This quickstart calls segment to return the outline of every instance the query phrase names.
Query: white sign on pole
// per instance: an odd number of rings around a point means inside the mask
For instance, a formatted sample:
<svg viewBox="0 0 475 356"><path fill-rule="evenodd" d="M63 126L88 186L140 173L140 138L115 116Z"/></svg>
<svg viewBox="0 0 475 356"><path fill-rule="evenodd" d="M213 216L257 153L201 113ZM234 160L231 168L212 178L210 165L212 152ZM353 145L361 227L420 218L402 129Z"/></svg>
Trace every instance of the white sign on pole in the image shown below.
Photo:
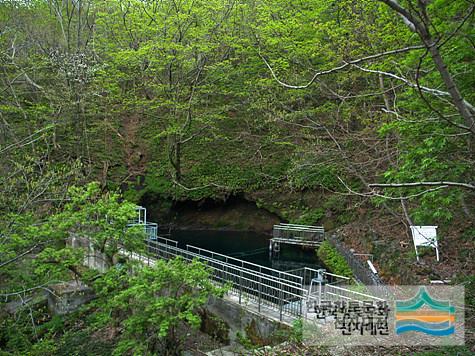
<svg viewBox="0 0 475 356"><path fill-rule="evenodd" d="M369 267L373 274L378 274L378 273L372 262L369 260L367 260L367 265L368 263Z"/></svg>
<svg viewBox="0 0 475 356"><path fill-rule="evenodd" d="M436 252L437 261L439 261L439 255L437 239L436 232L437 226L410 226L413 238L416 255L418 261L419 261L419 257L417 249L417 246L427 246L435 248Z"/></svg>

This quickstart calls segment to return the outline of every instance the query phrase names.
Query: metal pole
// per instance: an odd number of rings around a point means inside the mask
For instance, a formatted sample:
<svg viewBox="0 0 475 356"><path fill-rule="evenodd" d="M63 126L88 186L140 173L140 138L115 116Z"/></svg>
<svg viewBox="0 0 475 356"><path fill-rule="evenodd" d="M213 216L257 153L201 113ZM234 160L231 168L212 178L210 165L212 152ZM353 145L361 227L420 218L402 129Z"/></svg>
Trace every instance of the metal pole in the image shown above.
<svg viewBox="0 0 475 356"><path fill-rule="evenodd" d="M223 271L223 284L227 284L225 283L229 282L229 277L227 267L226 265L221 264ZM230 290L231 294L232 292L232 290ZM232 289L232 285L231 288Z"/></svg>
<svg viewBox="0 0 475 356"><path fill-rule="evenodd" d="M283 297L282 282L280 282L280 290L279 295L280 293L279 300L279 320L282 321L283 311Z"/></svg>
<svg viewBox="0 0 475 356"><path fill-rule="evenodd" d="M239 281L239 304L241 304L242 290L242 270L240 270Z"/></svg>
<svg viewBox="0 0 475 356"><path fill-rule="evenodd" d="M322 283L321 281L317 282L319 283L319 300L318 304L319 306L321 305L322 293Z"/></svg>
<svg viewBox="0 0 475 356"><path fill-rule="evenodd" d="M259 276L258 289L258 310L260 313L261 309L261 294L262 282L262 278L263 277Z"/></svg>
<svg viewBox="0 0 475 356"><path fill-rule="evenodd" d="M300 315L298 316L302 317L303 315L303 306L304 294L304 290L302 287L301 292L301 296L299 310L300 308L299 313Z"/></svg>

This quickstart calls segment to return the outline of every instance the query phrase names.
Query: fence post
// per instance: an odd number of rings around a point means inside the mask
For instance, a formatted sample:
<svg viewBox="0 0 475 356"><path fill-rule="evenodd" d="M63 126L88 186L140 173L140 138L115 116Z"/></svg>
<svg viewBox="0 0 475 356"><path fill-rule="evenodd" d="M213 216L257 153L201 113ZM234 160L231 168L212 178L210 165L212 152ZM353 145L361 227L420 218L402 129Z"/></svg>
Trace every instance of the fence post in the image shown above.
<svg viewBox="0 0 475 356"><path fill-rule="evenodd" d="M279 320L282 321L283 317L283 296L282 283L280 280L279 302Z"/></svg>
<svg viewBox="0 0 475 356"><path fill-rule="evenodd" d="M302 287L301 293L302 295L300 299L300 303L299 310L300 308L299 312L301 318L303 315L303 310L304 294L304 290ZM305 317L306 319L306 314Z"/></svg>
<svg viewBox="0 0 475 356"><path fill-rule="evenodd" d="M259 274L258 291L258 310L260 313L261 309L261 294L262 282L262 278Z"/></svg>
<svg viewBox="0 0 475 356"><path fill-rule="evenodd" d="M225 264L223 267L223 284L225 284L227 280L228 282L228 276L227 267ZM231 285L231 293L233 287Z"/></svg>
<svg viewBox="0 0 475 356"><path fill-rule="evenodd" d="M242 270L240 270L239 281L239 304L241 304L242 292Z"/></svg>

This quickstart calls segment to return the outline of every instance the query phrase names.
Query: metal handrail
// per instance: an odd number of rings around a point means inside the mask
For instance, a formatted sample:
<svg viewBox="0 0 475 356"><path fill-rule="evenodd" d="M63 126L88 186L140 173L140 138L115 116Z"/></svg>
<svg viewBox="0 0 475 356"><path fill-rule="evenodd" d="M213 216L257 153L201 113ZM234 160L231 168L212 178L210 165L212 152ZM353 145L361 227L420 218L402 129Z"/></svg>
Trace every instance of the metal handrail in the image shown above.
<svg viewBox="0 0 475 356"><path fill-rule="evenodd" d="M250 300L257 304L257 308L260 313L263 306L278 311L280 320L283 321L283 313L292 317L307 317L307 311L308 303L315 300L323 300L325 296L347 300L356 300L360 299L384 301L384 299L334 285L350 280L351 278L308 267L285 272L274 269L191 245L186 245L186 250L178 247L178 241L157 236L155 238L145 240L150 250L156 254L156 258L172 258L180 255L188 261L197 259L205 263L212 271L211 279L218 283L232 283L229 292L237 296L240 304L245 300ZM321 286L318 295L311 292L313 280L317 275L329 277L330 281ZM144 260L150 264L150 256L139 256L140 260ZM305 287L307 279L312 281L308 290Z"/></svg>
<svg viewBox="0 0 475 356"><path fill-rule="evenodd" d="M302 277L293 274L278 270L267 267L243 260L225 255L191 245L186 245L188 251L191 249L196 249L199 253L203 251L211 254L211 258L215 258L213 257L216 256L224 257L226 261L231 260L238 262L244 269L244 265L247 265L256 267L259 269L259 273L262 273L262 270L266 270L272 274L276 274L280 276L286 276L293 279L297 279L298 281L297 283L290 279L285 279L289 281L289 282L297 284L301 286L302 284ZM264 275L269 275L268 273Z"/></svg>
<svg viewBox="0 0 475 356"><path fill-rule="evenodd" d="M320 226L299 225L293 224L282 224L278 225L273 225L273 239L271 239L271 243L288 243L293 244L296 242L308 244L311 242L315 244L319 243L323 240L325 233L324 228Z"/></svg>
<svg viewBox="0 0 475 356"><path fill-rule="evenodd" d="M259 310L263 304L279 311L281 321L283 313L293 316L299 317L303 316L303 304L307 297L307 290L299 286L289 284L287 280L273 276L269 276L261 272L245 268L206 256L200 255L196 253L173 246L164 244L157 241L146 241L152 249L156 249L158 254L163 253L173 256L182 256L187 260L191 260L197 258L207 263L209 267L213 270L213 278L220 282L227 283L232 282L231 292L238 295L240 303L243 297L257 302Z"/></svg>
<svg viewBox="0 0 475 356"><path fill-rule="evenodd" d="M206 261L211 262L222 265L227 268L239 268L239 270L251 274L255 275L263 279L267 280L271 282L276 282L280 283L284 286L296 289L306 294L306 289L302 288L302 285L294 282L277 277L260 272L248 269L244 267L240 267L229 263L214 259L215 258L205 256L186 250L177 247L166 245L169 248L177 252L175 255L183 256L183 254L187 254L191 256L190 260L194 258L198 258ZM160 243L153 241L152 244L157 245L164 245ZM300 278L299 276L293 276Z"/></svg>
<svg viewBox="0 0 475 356"><path fill-rule="evenodd" d="M278 224L280 225L273 225L276 226L288 226L292 227L309 228L313 228L324 229L324 227L322 226L306 225L298 224L282 223Z"/></svg>
<svg viewBox="0 0 475 356"><path fill-rule="evenodd" d="M324 232L324 228L315 227L313 228L302 228L295 226L290 226L274 225L273 228L277 230L296 231L315 232L321 233Z"/></svg>
<svg viewBox="0 0 475 356"><path fill-rule="evenodd" d="M178 241L170 239L165 238L160 236L158 236L157 235L156 240L161 240L165 241L165 244L169 243L168 242L172 243L175 247L178 247Z"/></svg>
<svg viewBox="0 0 475 356"><path fill-rule="evenodd" d="M246 300L253 301L260 313L263 306L278 312L279 318L282 322L284 314L294 318L307 317L307 309L310 302L323 300L327 298L346 300L369 300L384 301L384 299L327 283L321 286L317 293L312 293L302 286L297 286L285 279L270 275L208 256L177 247L177 241L160 237L155 240L145 240L150 250L156 254L153 258L149 256L129 252L129 254L144 263L152 263L157 258L173 258L177 256L181 256L188 261L195 259L205 262L212 272L210 278L217 283L231 283L230 293L236 296L241 304ZM339 278L343 281L349 278L318 270L306 267L292 271L307 274L312 278L316 273L325 274L329 277ZM124 249L123 253L128 253Z"/></svg>
<svg viewBox="0 0 475 356"><path fill-rule="evenodd" d="M352 299L356 299L354 298L348 297L343 295L342 293L345 293L353 295L360 296L365 298L365 300L371 299L379 301L385 301L385 299L381 298L371 295L355 291L345 288L340 287L333 285L326 285L325 288L332 289L340 292L340 294L333 293L329 292L324 292L327 293L337 295L341 297Z"/></svg>

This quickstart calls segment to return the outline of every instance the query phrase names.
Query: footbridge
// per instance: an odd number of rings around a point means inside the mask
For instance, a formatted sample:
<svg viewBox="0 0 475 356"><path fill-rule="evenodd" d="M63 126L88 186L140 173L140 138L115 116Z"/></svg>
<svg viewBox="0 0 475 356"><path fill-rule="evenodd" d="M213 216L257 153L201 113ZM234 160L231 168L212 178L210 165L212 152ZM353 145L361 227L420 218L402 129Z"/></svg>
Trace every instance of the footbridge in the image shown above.
<svg viewBox="0 0 475 356"><path fill-rule="evenodd" d="M177 241L158 236L154 223L149 223L145 221L138 221L132 225L142 225L147 236L145 241L147 253L143 254L123 251L131 258L138 260L145 264L152 265L159 259L171 259L179 256L188 261L196 259L206 264L210 270L212 280L221 285L229 285L227 296L228 299L264 316L291 325L295 319L311 317L314 312L314 308L323 300L366 300L381 301L383 300L371 295L355 291L343 287L352 282L349 278L330 273L322 269L318 270L306 267L288 271L283 271L252 263L236 257L229 256L191 245L180 248Z"/></svg>
<svg viewBox="0 0 475 356"><path fill-rule="evenodd" d="M140 261L145 264L152 265L159 259L171 259L179 256L188 261L196 259L206 264L210 269L211 277L216 283L229 286L228 299L264 316L291 325L294 320L312 317L315 306L319 305L321 300L370 300L377 301L382 299L366 294L350 290L344 287L351 281L346 277L333 274L322 269L318 270L307 267L290 271L281 271L190 245L185 248L177 247L179 242L158 236L154 239L145 241L148 253L140 254L128 252L129 257Z"/></svg>

